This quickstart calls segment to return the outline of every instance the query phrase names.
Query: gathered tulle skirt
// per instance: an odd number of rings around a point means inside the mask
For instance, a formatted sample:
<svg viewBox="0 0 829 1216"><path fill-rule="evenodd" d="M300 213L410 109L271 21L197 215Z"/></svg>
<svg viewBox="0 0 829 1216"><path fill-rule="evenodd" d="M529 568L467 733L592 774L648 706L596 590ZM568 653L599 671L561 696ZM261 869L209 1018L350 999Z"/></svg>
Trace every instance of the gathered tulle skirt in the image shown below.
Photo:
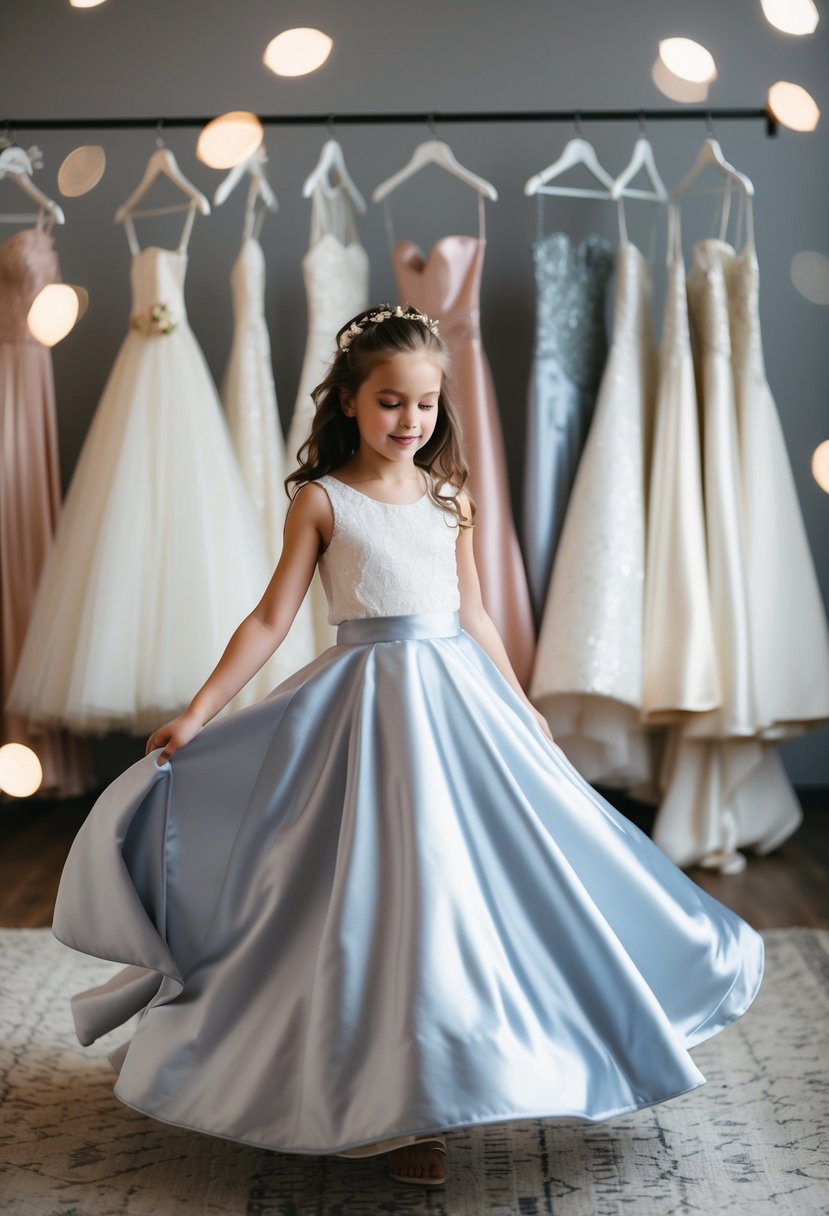
<svg viewBox="0 0 829 1216"><path fill-rule="evenodd" d="M120 1101L166 1122L281 1152L362 1155L428 1132L540 1116L604 1119L688 1092L705 1081L688 1051L744 1013L757 992L763 969L763 941L747 924L696 886L643 834L582 780L454 611L349 620L338 627L337 643L278 686L265 700L211 724L162 766L154 752L128 769L100 797L73 844L60 883L52 932L73 949L126 964L108 983L72 998L79 1041L89 1043L140 1013L134 1034L110 1055Z"/></svg>
<svg viewBox="0 0 829 1216"><path fill-rule="evenodd" d="M35 722L66 724L84 733L123 729L143 734L184 708L215 666L236 626L257 605L271 574L261 525L243 482L214 385L202 353L190 329L182 324L172 335L149 338L131 331L118 353L81 452L44 565L9 700L9 708ZM240 693L232 708L255 702L307 658L307 646L294 630L280 651Z"/></svg>

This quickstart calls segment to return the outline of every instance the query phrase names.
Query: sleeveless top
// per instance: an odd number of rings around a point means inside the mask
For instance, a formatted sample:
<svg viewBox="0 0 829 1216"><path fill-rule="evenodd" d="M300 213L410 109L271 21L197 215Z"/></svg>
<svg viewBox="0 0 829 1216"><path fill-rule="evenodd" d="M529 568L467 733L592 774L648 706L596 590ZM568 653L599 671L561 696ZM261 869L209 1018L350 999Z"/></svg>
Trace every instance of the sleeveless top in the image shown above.
<svg viewBox="0 0 829 1216"><path fill-rule="evenodd" d="M317 565L329 607L328 622L333 625L356 618L458 610L460 606L455 547L459 529L457 519L430 499L428 491L414 503L396 504L382 503L327 473L316 480L327 492L335 519L332 537ZM457 488L448 483L440 492L444 495L454 494Z"/></svg>

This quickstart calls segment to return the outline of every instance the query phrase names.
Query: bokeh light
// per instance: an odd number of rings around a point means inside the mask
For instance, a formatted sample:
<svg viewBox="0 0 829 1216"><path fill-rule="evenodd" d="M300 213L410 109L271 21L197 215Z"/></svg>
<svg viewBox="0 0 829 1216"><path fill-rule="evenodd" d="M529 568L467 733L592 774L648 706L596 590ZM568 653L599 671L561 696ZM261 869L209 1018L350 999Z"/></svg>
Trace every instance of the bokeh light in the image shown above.
<svg viewBox="0 0 829 1216"><path fill-rule="evenodd" d="M39 789L42 781L42 768L39 760L34 751L22 744L16 743L9 743L0 747L0 790L14 797L29 797Z"/></svg>
<svg viewBox="0 0 829 1216"><path fill-rule="evenodd" d="M68 335L78 320L81 302L78 294L71 285L60 283L52 283L43 287L34 300L29 311L27 319L29 330L38 341L51 348Z"/></svg>
<svg viewBox="0 0 829 1216"><path fill-rule="evenodd" d="M770 24L785 33L796 35L807 35L813 33L819 21L819 14L813 0L761 0L763 12Z"/></svg>
<svg viewBox="0 0 829 1216"><path fill-rule="evenodd" d="M300 27L285 31L273 39L266 48L263 59L267 67L277 75L294 77L307 74L317 69L327 60L333 45L333 40L319 29L308 27Z"/></svg>
<svg viewBox="0 0 829 1216"><path fill-rule="evenodd" d="M255 114L243 110L224 114L211 121L200 132L197 143L196 152L199 159L211 168L228 169L240 163L253 154L262 142L264 134L262 124Z"/></svg>
<svg viewBox="0 0 829 1216"><path fill-rule="evenodd" d="M669 71L681 79L695 83L708 83L716 77L716 66L712 55L705 47L691 39L680 37L673 37L659 41L659 56Z"/></svg>
<svg viewBox="0 0 829 1216"><path fill-rule="evenodd" d="M820 117L820 110L812 96L802 86L786 81L777 81L768 91L768 105L777 120L783 125L796 131L809 132L815 130Z"/></svg>
<svg viewBox="0 0 829 1216"><path fill-rule="evenodd" d="M793 256L790 271L792 282L798 292L807 300L818 305L829 306L829 258L817 251L801 251Z"/></svg>
<svg viewBox="0 0 829 1216"><path fill-rule="evenodd" d="M823 491L829 493L829 440L825 440L818 445L813 454L811 465L814 479Z"/></svg>
<svg viewBox="0 0 829 1216"><path fill-rule="evenodd" d="M106 165L106 155L103 147L99 145L79 146L70 152L63 161L58 172L58 185L62 194L67 197L75 197L85 194L96 186L103 176Z"/></svg>

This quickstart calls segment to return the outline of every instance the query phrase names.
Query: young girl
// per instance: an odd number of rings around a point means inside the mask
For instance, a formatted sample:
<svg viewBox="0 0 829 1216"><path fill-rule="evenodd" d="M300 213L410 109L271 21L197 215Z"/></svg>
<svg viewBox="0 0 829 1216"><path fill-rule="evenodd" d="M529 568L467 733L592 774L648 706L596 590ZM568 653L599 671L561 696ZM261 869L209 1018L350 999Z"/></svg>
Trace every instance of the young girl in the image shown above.
<svg viewBox="0 0 829 1216"><path fill-rule="evenodd" d="M315 392L316 413L286 521L283 554L261 601L235 631L218 665L185 712L150 735L146 755L105 790L76 838L62 876L52 930L76 950L129 964L108 983L72 998L77 1034L85 1044L141 1012L133 1038L112 1053L116 1096L127 1105L169 1123L283 1152L353 1156L389 1152L393 1178L439 1185L447 1129L543 1116L601 1120L671 1098L705 1082L687 1052L746 1011L762 981L763 941L747 924L696 886L575 772L522 691L481 600L472 547L475 507L464 488L467 470L447 385L447 354L434 323L420 313L387 307L360 315L341 330L331 372ZM318 563L337 643L281 684L264 701L205 725L259 669L286 636Z"/></svg>

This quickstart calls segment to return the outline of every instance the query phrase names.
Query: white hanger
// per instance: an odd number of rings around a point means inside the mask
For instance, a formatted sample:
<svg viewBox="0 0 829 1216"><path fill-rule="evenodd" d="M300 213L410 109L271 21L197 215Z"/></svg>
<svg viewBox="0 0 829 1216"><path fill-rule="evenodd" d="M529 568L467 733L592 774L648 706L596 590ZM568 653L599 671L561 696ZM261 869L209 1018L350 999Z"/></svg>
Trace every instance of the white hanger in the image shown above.
<svg viewBox="0 0 829 1216"><path fill-rule="evenodd" d="M236 165L219 185L214 194L214 205L222 205L236 187L245 173L251 174L251 181L247 204L248 209L257 197L261 198L270 211L276 212L278 208L278 201L265 175L263 166L269 161L263 145L260 145L249 157Z"/></svg>
<svg viewBox="0 0 829 1216"><path fill-rule="evenodd" d="M648 200L667 204L669 197L669 193L656 167L652 146L644 134L640 133L636 141L631 159L627 166L611 185L611 198L617 199L621 197ZM652 185L652 190L630 189L628 184L640 170L644 169Z"/></svg>
<svg viewBox="0 0 829 1216"><path fill-rule="evenodd" d="M21 190L27 194L43 208L50 212L57 224L65 224L65 217L62 208L39 189L30 179L33 170L29 156L23 148L13 145L0 151L0 179L7 178L15 182ZM22 222L38 216L27 214L23 215L7 213L0 215L0 220L7 222Z"/></svg>
<svg viewBox="0 0 829 1216"><path fill-rule="evenodd" d="M586 198L609 198L613 182L611 175L600 165L593 146L579 134L568 142L559 158L544 170L530 178L524 186L524 194L530 196L538 193ZM583 164L605 188L604 190L546 185L550 181L579 164Z"/></svg>
<svg viewBox="0 0 829 1216"><path fill-rule="evenodd" d="M410 177L428 164L435 164L443 168L492 201L497 201L498 193L494 186L486 180L463 167L457 160L448 144L436 138L431 138L416 147L409 162L404 168L382 183L373 191L372 200L378 203Z"/></svg>
<svg viewBox="0 0 829 1216"><path fill-rule="evenodd" d="M342 147L336 139L330 137L323 146L317 165L305 181L303 187L303 197L310 197L318 183L323 180L330 185L330 174L332 170L337 174L340 182L349 195L356 209L361 213L366 212L366 203L350 176L346 168Z"/></svg>
<svg viewBox="0 0 829 1216"><path fill-rule="evenodd" d="M172 180L193 202L201 214L208 215L211 210L208 200L182 173L171 150L163 146L158 146L151 156L140 184L127 200L119 207L115 214L115 223L122 223L133 212L136 205L148 191L158 176L163 174ZM157 214L171 210L169 207L146 212L142 214Z"/></svg>
<svg viewBox="0 0 829 1216"><path fill-rule="evenodd" d="M695 164L690 171L671 192L673 198L690 193L702 193L706 191L702 190L690 192L689 188L706 167L712 164L732 184L736 184L747 197L752 197L754 193L753 184L749 178L726 161L719 143L713 136L709 134L699 149Z"/></svg>

